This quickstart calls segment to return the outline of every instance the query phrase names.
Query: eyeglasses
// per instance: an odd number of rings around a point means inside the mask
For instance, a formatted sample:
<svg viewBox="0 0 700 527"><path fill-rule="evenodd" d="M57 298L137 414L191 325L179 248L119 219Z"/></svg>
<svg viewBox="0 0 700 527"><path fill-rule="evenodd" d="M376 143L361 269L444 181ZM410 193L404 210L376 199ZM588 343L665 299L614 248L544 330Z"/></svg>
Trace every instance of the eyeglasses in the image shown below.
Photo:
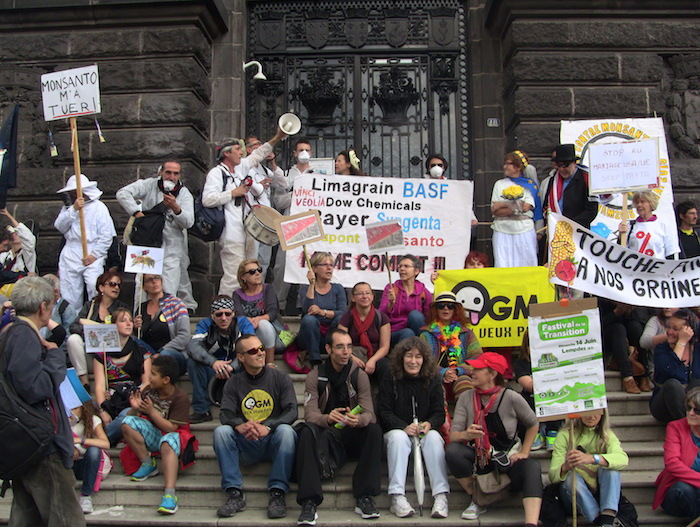
<svg viewBox="0 0 700 527"><path fill-rule="evenodd" d="M444 164L442 163L434 163L429 165L429 168L438 167L444 167Z"/></svg>
<svg viewBox="0 0 700 527"><path fill-rule="evenodd" d="M105 285L116 288L120 288L121 287L121 283L119 282L108 281Z"/></svg>
<svg viewBox="0 0 700 527"><path fill-rule="evenodd" d="M256 355L261 352L266 352L266 348L262 345L260 345L260 346L249 349L243 352L245 353L252 356Z"/></svg>
<svg viewBox="0 0 700 527"><path fill-rule="evenodd" d="M353 344L337 344L333 346L333 349L337 351L349 350L352 351L353 346L351 345Z"/></svg>
<svg viewBox="0 0 700 527"><path fill-rule="evenodd" d="M455 308L455 304L446 302L436 303L436 308L439 310L447 309L454 310Z"/></svg>
<svg viewBox="0 0 700 527"><path fill-rule="evenodd" d="M231 311L219 311L221 312L217 312L213 313L213 316L217 318L227 317L231 317L233 316L233 312Z"/></svg>
<svg viewBox="0 0 700 527"><path fill-rule="evenodd" d="M693 406L689 407L688 407L686 411L690 414L691 413L696 415L700 415L700 409L697 408Z"/></svg>
<svg viewBox="0 0 700 527"><path fill-rule="evenodd" d="M144 283L159 281L161 280L161 277L157 276L153 276L155 277L144 278Z"/></svg>
<svg viewBox="0 0 700 527"><path fill-rule="evenodd" d="M566 162L555 162L556 167L560 168L564 168L569 166L572 162L570 161Z"/></svg>
<svg viewBox="0 0 700 527"><path fill-rule="evenodd" d="M255 268L245 271L245 274L254 275L257 273L262 273L263 271L264 270L260 267L256 267L258 268Z"/></svg>
<svg viewBox="0 0 700 527"><path fill-rule="evenodd" d="M255 142L253 142L246 145L248 149L249 148L254 148L260 146L262 143L259 141Z"/></svg>

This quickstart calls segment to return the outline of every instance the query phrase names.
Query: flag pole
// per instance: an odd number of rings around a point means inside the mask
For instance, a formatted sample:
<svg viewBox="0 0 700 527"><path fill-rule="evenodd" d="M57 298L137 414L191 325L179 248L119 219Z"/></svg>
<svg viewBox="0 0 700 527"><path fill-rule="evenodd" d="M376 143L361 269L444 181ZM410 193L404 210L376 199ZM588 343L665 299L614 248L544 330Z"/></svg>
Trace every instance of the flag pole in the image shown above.
<svg viewBox="0 0 700 527"><path fill-rule="evenodd" d="M76 181L76 186L77 198L83 197L82 189L80 157L79 148L77 122L76 117L70 117L70 124L72 136L72 146L74 170ZM87 258L88 252L85 221L84 208L80 208L78 211L80 224L82 251L83 255L83 259Z"/></svg>

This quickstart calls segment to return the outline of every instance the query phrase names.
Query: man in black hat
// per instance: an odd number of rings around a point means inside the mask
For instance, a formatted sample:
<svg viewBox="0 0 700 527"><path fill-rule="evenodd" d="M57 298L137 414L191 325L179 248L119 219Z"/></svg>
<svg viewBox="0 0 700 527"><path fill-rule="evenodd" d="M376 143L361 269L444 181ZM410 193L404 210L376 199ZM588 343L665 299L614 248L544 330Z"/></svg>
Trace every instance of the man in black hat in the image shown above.
<svg viewBox="0 0 700 527"><path fill-rule="evenodd" d="M543 209L552 211L561 214L588 229L598 210L598 201L589 201L589 174L575 162L580 158L576 157L574 144L563 144L556 147L552 161L556 167L556 173L544 180L542 186L543 192L542 197Z"/></svg>

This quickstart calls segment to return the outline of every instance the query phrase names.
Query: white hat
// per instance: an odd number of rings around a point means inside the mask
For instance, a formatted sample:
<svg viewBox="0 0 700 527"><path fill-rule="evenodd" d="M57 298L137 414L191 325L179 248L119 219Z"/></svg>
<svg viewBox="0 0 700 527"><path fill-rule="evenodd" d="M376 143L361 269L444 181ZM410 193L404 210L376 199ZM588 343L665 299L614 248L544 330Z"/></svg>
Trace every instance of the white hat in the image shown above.
<svg viewBox="0 0 700 527"><path fill-rule="evenodd" d="M57 193L62 193L76 190L76 176L72 175L67 182L66 186L57 191ZM97 182L91 181L83 174L80 175L81 180L81 184L83 189L97 186Z"/></svg>

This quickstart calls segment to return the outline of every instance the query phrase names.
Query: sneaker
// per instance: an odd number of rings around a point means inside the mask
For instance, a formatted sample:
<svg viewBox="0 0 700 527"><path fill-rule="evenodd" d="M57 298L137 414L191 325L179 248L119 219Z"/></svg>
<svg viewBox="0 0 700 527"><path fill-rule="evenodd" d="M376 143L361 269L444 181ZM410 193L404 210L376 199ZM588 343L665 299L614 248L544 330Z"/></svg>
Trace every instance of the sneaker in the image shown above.
<svg viewBox="0 0 700 527"><path fill-rule="evenodd" d="M540 433L538 433L531 448L531 451L534 451L542 449L545 445L545 440Z"/></svg>
<svg viewBox="0 0 700 527"><path fill-rule="evenodd" d="M558 432L557 430L551 430L547 432L546 440L546 444L547 450L548 451L550 452L554 450L554 445Z"/></svg>
<svg viewBox="0 0 700 527"><path fill-rule="evenodd" d="M132 474L131 479L133 481L143 481L149 478L158 474L158 470L155 459L151 458L151 463L142 463L140 467L136 472Z"/></svg>
<svg viewBox="0 0 700 527"><path fill-rule="evenodd" d="M400 518L409 517L415 514L415 511L406 498L403 494L391 495L391 501L390 512L394 514Z"/></svg>
<svg viewBox="0 0 700 527"><path fill-rule="evenodd" d="M447 493L441 493L434 496L434 501L432 510L431 515L432 518L447 518L449 511L448 503L447 498Z"/></svg>
<svg viewBox="0 0 700 527"><path fill-rule="evenodd" d="M80 496L79 501L80 506L83 513L86 514L91 514L93 511L93 505L92 501L91 496Z"/></svg>
<svg viewBox="0 0 700 527"><path fill-rule="evenodd" d="M461 517L462 519L471 520L476 520L479 516L488 510L479 506L473 502L462 512Z"/></svg>
<svg viewBox="0 0 700 527"><path fill-rule="evenodd" d="M279 489L271 489L267 513L268 518L273 519L277 519L285 517L287 512L286 508L285 493Z"/></svg>
<svg viewBox="0 0 700 527"><path fill-rule="evenodd" d="M314 526L318 517L316 510L316 504L310 500L306 500L302 505L302 510L298 518L297 525L305 525Z"/></svg>
<svg viewBox="0 0 700 527"><path fill-rule="evenodd" d="M231 517L235 515L235 513L245 510L246 506L246 500L245 496L240 489L233 489L227 493L227 498L225 502L217 511L217 515L220 517Z"/></svg>
<svg viewBox="0 0 700 527"><path fill-rule="evenodd" d="M360 515L364 519L368 519L379 518L380 514L376 507L375 503L372 497L368 496L365 496L358 499L355 506L354 512Z"/></svg>
<svg viewBox="0 0 700 527"><path fill-rule="evenodd" d="M178 498L174 496L168 495L164 495L162 499L161 503L157 511L162 514L175 514L178 509Z"/></svg>
<svg viewBox="0 0 700 527"><path fill-rule="evenodd" d="M189 418L190 424L197 424L209 421L212 421L212 417L211 412L208 411L204 413L200 413L194 412Z"/></svg>

